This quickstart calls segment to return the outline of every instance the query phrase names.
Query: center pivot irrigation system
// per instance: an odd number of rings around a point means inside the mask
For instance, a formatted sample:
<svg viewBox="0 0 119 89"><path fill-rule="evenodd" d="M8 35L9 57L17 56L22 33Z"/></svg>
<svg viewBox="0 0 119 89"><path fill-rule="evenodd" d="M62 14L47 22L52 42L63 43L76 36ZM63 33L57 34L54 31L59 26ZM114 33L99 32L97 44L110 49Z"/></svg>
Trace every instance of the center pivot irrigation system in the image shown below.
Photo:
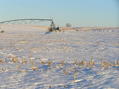
<svg viewBox="0 0 119 89"><path fill-rule="evenodd" d="M54 31L59 30L59 27L56 27L54 23L53 19L14 19L16 20L12 20L4 21L0 22L0 24L14 24L18 23L21 24L19 23L23 24L27 24L30 23L28 24L33 23L35 24L42 21L49 21L50 22L50 26L49 31Z"/></svg>

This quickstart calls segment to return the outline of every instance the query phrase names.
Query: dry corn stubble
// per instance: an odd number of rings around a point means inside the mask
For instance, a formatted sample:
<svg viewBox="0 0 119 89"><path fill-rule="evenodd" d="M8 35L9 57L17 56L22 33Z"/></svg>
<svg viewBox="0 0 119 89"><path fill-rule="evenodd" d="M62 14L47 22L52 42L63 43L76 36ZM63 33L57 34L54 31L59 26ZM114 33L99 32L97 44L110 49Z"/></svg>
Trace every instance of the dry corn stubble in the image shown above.
<svg viewBox="0 0 119 89"><path fill-rule="evenodd" d="M4 63L3 59L0 59L0 63Z"/></svg>
<svg viewBox="0 0 119 89"><path fill-rule="evenodd" d="M22 58L22 62L20 63L24 64L27 64L27 60L24 58Z"/></svg>
<svg viewBox="0 0 119 89"><path fill-rule="evenodd" d="M12 57L12 62L14 63L18 63L19 61L18 57Z"/></svg>
<svg viewBox="0 0 119 89"><path fill-rule="evenodd" d="M47 63L49 67L54 63L52 61L48 61Z"/></svg>
<svg viewBox="0 0 119 89"><path fill-rule="evenodd" d="M111 63L106 61L102 61L101 63L101 67L105 69L109 68L109 67L113 65Z"/></svg>
<svg viewBox="0 0 119 89"><path fill-rule="evenodd" d="M40 70L39 69L39 68L35 66L33 66L30 68L34 71Z"/></svg>

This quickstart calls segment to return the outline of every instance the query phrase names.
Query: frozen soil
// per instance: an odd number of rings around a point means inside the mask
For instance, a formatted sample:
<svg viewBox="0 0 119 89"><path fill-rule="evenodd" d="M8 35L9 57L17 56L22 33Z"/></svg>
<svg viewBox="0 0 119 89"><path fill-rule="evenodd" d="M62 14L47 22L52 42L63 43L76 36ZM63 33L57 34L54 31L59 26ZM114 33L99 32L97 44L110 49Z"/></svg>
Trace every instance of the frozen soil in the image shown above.
<svg viewBox="0 0 119 89"><path fill-rule="evenodd" d="M92 30L94 29L87 31L74 31L54 32L48 33L44 30L42 30L34 28L30 29L31 28L20 28L19 26L14 28L10 27L6 28L8 27L3 26L0 30L4 30L6 32L4 33L0 33L0 60L4 61L0 63L0 89L119 89L119 67L117 66L111 66L107 68L102 68L98 63L102 61L107 61L112 63L115 61L119 60L119 29L101 30ZM81 66L74 64L75 61L79 61L83 60L87 61L91 60L92 58L96 63L94 67ZM15 62L11 61L11 57L9 56L14 56L18 58L19 62ZM23 64L21 63L22 59L26 59L27 63ZM33 66L37 67L37 70L33 70L32 67ZM32 63L31 61L32 58Z"/></svg>

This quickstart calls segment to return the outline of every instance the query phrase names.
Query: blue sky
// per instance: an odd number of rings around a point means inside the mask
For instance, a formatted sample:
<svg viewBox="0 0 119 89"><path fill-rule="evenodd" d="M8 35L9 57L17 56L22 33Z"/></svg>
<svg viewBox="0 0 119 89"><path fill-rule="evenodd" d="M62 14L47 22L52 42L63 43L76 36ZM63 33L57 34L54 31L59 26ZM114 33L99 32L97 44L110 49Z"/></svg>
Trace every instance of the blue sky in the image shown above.
<svg viewBox="0 0 119 89"><path fill-rule="evenodd" d="M52 18L55 20L56 24L62 26L66 24L66 23L70 23L74 26L119 26L119 0L0 0L0 21L8 20L12 19L29 18Z"/></svg>

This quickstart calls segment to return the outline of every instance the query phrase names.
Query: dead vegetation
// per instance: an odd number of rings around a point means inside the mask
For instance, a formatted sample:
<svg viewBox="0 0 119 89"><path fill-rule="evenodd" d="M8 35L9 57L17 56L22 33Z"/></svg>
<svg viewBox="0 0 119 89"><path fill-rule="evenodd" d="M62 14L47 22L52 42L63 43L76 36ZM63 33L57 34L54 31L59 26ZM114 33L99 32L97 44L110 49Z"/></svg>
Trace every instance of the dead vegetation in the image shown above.
<svg viewBox="0 0 119 89"><path fill-rule="evenodd" d="M54 62L50 60L45 61L41 60L39 60L39 65L45 65L51 68L62 69L63 73L66 75L67 75L71 72L73 72L71 71L77 72L73 70L76 70L74 69L78 67L81 68L93 68L98 66L96 65L100 65L101 68L106 69L110 68L111 67L119 67L119 60L117 60L113 62L106 61L102 61L98 62L98 63L94 61L93 57L91 57L91 59L87 61L88 60L74 60L73 63L68 63L66 62L63 60L57 63L57 65L54 65L55 62ZM41 68L38 67L38 63L36 66L35 58L30 57L29 60L30 58L29 62L26 58L19 58L15 56L10 55L9 57L8 55L9 60L14 64L16 64L16 70L17 68L20 72L20 68L22 72L22 70L21 67L26 65L29 65L30 63L31 67L30 68L28 68L34 71L37 71L41 69ZM72 68L65 69L65 66L68 64L69 64L73 66ZM4 59L0 59L0 64L5 64L5 60ZM74 74L75 78L76 80L76 74Z"/></svg>
<svg viewBox="0 0 119 89"><path fill-rule="evenodd" d="M0 33L4 33L6 31L2 30L1 29Z"/></svg>

